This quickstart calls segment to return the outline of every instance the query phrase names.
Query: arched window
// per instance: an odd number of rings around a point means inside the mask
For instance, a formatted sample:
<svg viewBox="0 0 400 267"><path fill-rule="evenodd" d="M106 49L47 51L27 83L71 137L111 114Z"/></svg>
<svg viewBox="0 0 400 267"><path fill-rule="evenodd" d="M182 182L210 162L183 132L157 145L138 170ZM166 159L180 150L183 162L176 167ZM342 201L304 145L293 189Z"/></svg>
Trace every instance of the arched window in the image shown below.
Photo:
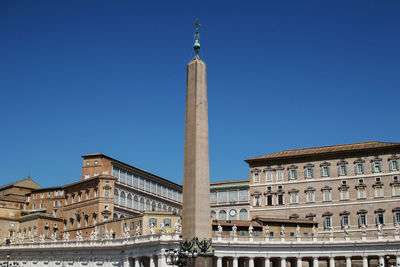
<svg viewBox="0 0 400 267"><path fill-rule="evenodd" d="M163 211L167 211L167 207L164 203L163 207Z"/></svg>
<svg viewBox="0 0 400 267"><path fill-rule="evenodd" d="M127 196L127 206L128 208L132 208L132 195L129 193Z"/></svg>
<svg viewBox="0 0 400 267"><path fill-rule="evenodd" d="M171 212L172 211L172 207L168 207L168 211Z"/></svg>
<svg viewBox="0 0 400 267"><path fill-rule="evenodd" d="M211 212L211 217L213 220L216 219L216 213L213 209Z"/></svg>
<svg viewBox="0 0 400 267"><path fill-rule="evenodd" d="M175 207L173 210L174 215L175 214L177 214L177 211Z"/></svg>
<svg viewBox="0 0 400 267"><path fill-rule="evenodd" d="M136 196L134 196L133 203L133 209L139 210L138 209L138 197Z"/></svg>
<svg viewBox="0 0 400 267"><path fill-rule="evenodd" d="M125 206L125 192L122 191L120 195L120 203L118 203L122 206Z"/></svg>
<svg viewBox="0 0 400 267"><path fill-rule="evenodd" d="M248 211L245 209L241 209L239 215L240 213L240 220L248 220Z"/></svg>
<svg viewBox="0 0 400 267"><path fill-rule="evenodd" d="M158 202L157 211L161 211L162 210L162 206L160 202L159 204Z"/></svg>
<svg viewBox="0 0 400 267"><path fill-rule="evenodd" d="M156 211L156 204L153 200L152 205L152 210L151 208L152 211Z"/></svg>
<svg viewBox="0 0 400 267"><path fill-rule="evenodd" d="M118 219L118 215L115 213L114 212L113 219L116 220Z"/></svg>
<svg viewBox="0 0 400 267"><path fill-rule="evenodd" d="M120 215L120 219L124 219L126 217L124 215Z"/></svg>
<svg viewBox="0 0 400 267"><path fill-rule="evenodd" d="M148 198L146 201L146 211L150 211L150 201Z"/></svg>
<svg viewBox="0 0 400 267"><path fill-rule="evenodd" d="M144 211L144 200L142 197L140 200L140 206L139 210L142 211Z"/></svg>
<svg viewBox="0 0 400 267"><path fill-rule="evenodd" d="M117 204L118 206L119 195L118 191L116 188L114 191L114 204Z"/></svg>
<svg viewBox="0 0 400 267"><path fill-rule="evenodd" d="M226 211L224 210L220 210L219 213L219 220L226 220Z"/></svg>

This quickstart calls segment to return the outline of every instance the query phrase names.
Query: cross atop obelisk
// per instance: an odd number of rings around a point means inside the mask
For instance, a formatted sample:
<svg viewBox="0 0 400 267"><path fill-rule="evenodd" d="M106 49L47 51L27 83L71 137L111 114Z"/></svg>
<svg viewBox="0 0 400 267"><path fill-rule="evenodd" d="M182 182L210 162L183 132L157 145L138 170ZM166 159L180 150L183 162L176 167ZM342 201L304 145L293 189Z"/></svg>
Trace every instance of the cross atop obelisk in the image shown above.
<svg viewBox="0 0 400 267"><path fill-rule="evenodd" d="M198 19L196 17L196 20L192 23L194 24L196 28L195 27L195 31L194 40L195 38L194 48L196 53L196 57L198 57L198 53L200 49L200 44L199 40L200 38L199 31L198 31L200 26L202 25L198 23Z"/></svg>
<svg viewBox="0 0 400 267"><path fill-rule="evenodd" d="M182 236L184 240L186 239L190 240L196 237L200 240L211 238L210 196L209 187L210 180L209 175L209 153L208 120L207 88L206 69L206 65L198 56L198 52L200 48L198 29L200 25L197 20L194 23L196 27L194 48L196 55L187 67L186 111L185 130L184 159L183 190L183 208L182 221L183 227ZM199 257L196 261L196 266L211 266L207 259Z"/></svg>

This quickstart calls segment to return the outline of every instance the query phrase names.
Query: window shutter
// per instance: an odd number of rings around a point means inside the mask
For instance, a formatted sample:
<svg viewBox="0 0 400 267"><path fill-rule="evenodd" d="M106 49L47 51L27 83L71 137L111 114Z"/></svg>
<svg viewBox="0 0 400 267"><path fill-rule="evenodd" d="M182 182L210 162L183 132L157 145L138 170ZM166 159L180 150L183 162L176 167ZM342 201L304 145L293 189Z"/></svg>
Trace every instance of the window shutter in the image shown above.
<svg viewBox="0 0 400 267"><path fill-rule="evenodd" d="M297 179L297 170L294 170L294 178Z"/></svg>
<svg viewBox="0 0 400 267"><path fill-rule="evenodd" d="M311 178L315 177L314 176L313 172L313 168L311 168Z"/></svg>
<svg viewBox="0 0 400 267"><path fill-rule="evenodd" d="M364 173L364 165L365 164L361 163L361 173Z"/></svg>
<svg viewBox="0 0 400 267"><path fill-rule="evenodd" d="M327 166L327 173L329 177L330 175L330 168L331 167Z"/></svg>

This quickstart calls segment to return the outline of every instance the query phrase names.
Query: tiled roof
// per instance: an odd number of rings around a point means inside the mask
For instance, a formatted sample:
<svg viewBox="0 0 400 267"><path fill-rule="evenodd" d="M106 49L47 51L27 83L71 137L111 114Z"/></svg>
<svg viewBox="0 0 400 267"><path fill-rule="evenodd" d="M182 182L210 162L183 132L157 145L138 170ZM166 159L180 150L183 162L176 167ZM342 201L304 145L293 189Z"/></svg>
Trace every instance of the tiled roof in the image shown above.
<svg viewBox="0 0 400 267"><path fill-rule="evenodd" d="M252 158L244 160L247 162L262 160L284 158L298 157L305 156L320 154L326 154L340 152L347 152L356 151L369 150L381 148L385 148L396 147L400 148L400 143L391 143L387 142L371 141L373 142L368 142L348 144L337 145L317 147L310 148L296 149L286 150L274 153Z"/></svg>

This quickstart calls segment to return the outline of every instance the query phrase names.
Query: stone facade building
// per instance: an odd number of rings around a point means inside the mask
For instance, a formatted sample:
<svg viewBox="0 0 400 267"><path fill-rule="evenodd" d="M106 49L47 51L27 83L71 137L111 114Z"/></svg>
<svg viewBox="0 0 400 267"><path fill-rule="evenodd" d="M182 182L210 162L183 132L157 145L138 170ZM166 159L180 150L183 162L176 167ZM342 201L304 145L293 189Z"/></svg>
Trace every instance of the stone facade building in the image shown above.
<svg viewBox="0 0 400 267"><path fill-rule="evenodd" d="M320 225L320 231L332 231L343 233L344 228L351 233L359 235L365 225L368 235L377 230L380 224L384 231L393 231L396 224L400 222L400 201L399 165L400 143L368 142L344 145L288 150L253 158L246 160L250 168L250 184L251 204L250 213L251 217L255 216L289 218L294 219L312 219Z"/></svg>

